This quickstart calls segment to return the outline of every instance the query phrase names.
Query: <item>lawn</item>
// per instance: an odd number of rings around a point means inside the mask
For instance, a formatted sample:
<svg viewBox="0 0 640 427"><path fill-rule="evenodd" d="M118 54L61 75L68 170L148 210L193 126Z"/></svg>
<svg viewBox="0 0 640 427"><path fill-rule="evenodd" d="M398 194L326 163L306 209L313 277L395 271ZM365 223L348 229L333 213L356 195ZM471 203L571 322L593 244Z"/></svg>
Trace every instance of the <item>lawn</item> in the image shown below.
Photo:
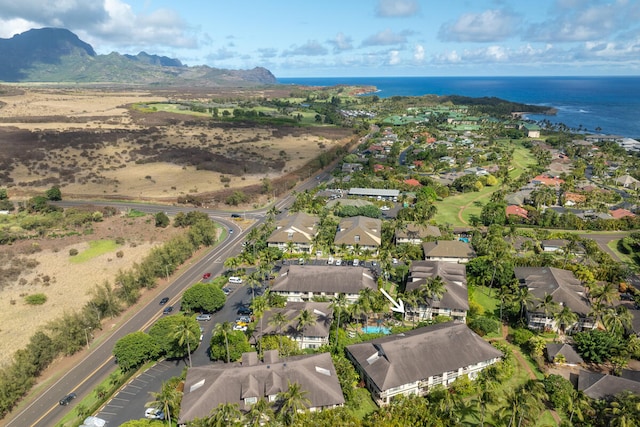
<svg viewBox="0 0 640 427"><path fill-rule="evenodd" d="M483 207L489 200L491 194L499 189L500 185L490 186L485 186L481 191L465 193L448 197L443 200L436 203L438 211L434 218L436 222L444 224L450 224L454 226L463 226L468 225L472 217L479 217ZM524 148L521 143L515 143L512 164L514 168L509 172L512 179L518 178L525 170L528 166L535 164L535 160L528 149ZM461 213L462 220L460 220L459 213ZM512 146L514 143L508 142Z"/></svg>
<svg viewBox="0 0 640 427"><path fill-rule="evenodd" d="M358 408L350 408L355 417L362 420L367 415L373 412L379 408L372 399L369 391L365 388L356 388L355 392L357 396L355 399L358 403Z"/></svg>
<svg viewBox="0 0 640 427"><path fill-rule="evenodd" d="M478 286L480 287L473 287L473 289L470 289L470 299L472 299L483 307L486 315L493 315L497 318L499 314L500 301L496 298L490 295L490 291L493 295L493 291L486 287Z"/></svg>
<svg viewBox="0 0 640 427"><path fill-rule="evenodd" d="M70 262L75 263L82 263L101 255L112 252L117 249L120 245L115 242L115 240L98 240L94 241L89 241L89 248L81 252L77 255L70 258Z"/></svg>

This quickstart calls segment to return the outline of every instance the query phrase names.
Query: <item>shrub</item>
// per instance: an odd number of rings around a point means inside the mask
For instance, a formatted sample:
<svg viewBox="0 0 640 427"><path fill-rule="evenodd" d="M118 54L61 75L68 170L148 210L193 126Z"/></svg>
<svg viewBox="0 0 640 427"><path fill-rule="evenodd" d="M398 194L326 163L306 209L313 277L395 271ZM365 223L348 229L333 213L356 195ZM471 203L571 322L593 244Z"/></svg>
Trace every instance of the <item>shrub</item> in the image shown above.
<svg viewBox="0 0 640 427"><path fill-rule="evenodd" d="M117 251L116 253L116 257L119 258L123 258L124 254L123 251L119 250L121 251Z"/></svg>
<svg viewBox="0 0 640 427"><path fill-rule="evenodd" d="M519 346L523 346L524 345L533 337L534 333L528 329L518 328L513 331L512 338L513 343Z"/></svg>
<svg viewBox="0 0 640 427"><path fill-rule="evenodd" d="M487 317L477 317L470 322L468 326L471 329L479 335L483 336L490 333L498 333L500 329L500 325L498 321Z"/></svg>
<svg viewBox="0 0 640 427"><path fill-rule="evenodd" d="M37 293L39 294L34 294L26 296L25 298L25 302L30 305L40 305L44 304L47 300L47 296L46 295L42 293Z"/></svg>
<svg viewBox="0 0 640 427"><path fill-rule="evenodd" d="M71 256L75 256L79 254L77 253L79 253L77 249L73 248L69 250L69 255Z"/></svg>

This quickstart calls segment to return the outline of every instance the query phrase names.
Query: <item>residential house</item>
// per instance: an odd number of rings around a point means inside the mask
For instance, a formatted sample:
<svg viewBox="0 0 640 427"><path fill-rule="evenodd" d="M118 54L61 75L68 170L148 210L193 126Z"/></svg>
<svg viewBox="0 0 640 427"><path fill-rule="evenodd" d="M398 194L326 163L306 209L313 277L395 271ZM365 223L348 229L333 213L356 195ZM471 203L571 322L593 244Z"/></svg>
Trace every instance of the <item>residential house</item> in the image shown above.
<svg viewBox="0 0 640 427"><path fill-rule="evenodd" d="M419 301L419 305L410 314L420 320L429 320L440 315L450 317L455 321L464 323L469 309L468 293L466 275L466 268L464 264L460 264L440 261L412 261L406 287L406 293L419 289L429 280L440 277L444 284L445 290L441 298L437 299L428 297Z"/></svg>
<svg viewBox="0 0 640 427"><path fill-rule="evenodd" d="M586 291L580 280L575 277L573 272L552 267L515 267L514 273L521 286L526 286L533 298L525 305L528 328L539 330L556 330L563 326L566 332L577 332L587 329L593 329L596 325L594 319L589 317L591 310L588 298L586 296ZM544 301L547 295L551 296L553 301L556 305L556 310L566 306L578 316L578 321L572 325L558 325L553 312L549 311L545 312L540 303Z"/></svg>
<svg viewBox="0 0 640 427"><path fill-rule="evenodd" d="M208 417L212 410L223 404L237 404L242 412L248 412L260 398L276 406L278 399L278 394L286 392L289 388L289 384L298 384L309 402L307 406L310 411L314 411L338 407L344 405L344 399L335 368L329 353L323 353L280 359L277 350L265 351L264 358L261 362L255 352L242 354L242 363L215 363L209 365L189 368L185 380L178 424L184 424L198 418Z"/></svg>
<svg viewBox="0 0 640 427"><path fill-rule="evenodd" d="M586 195L570 192L565 192L563 195L564 202L564 206L574 206L578 204L584 203L586 200Z"/></svg>
<svg viewBox="0 0 640 427"><path fill-rule="evenodd" d="M346 348L347 357L354 363L356 369L378 405L387 405L395 395L426 395L433 386L441 385L448 387L458 378L464 376L474 379L484 369L500 360L502 353L471 330L463 323L448 322L424 327L389 336L351 345Z"/></svg>
<svg viewBox="0 0 640 427"><path fill-rule="evenodd" d="M510 205L505 208L505 211L507 218L512 215L515 216L525 219L528 219L528 211L520 206L514 205Z"/></svg>
<svg viewBox="0 0 640 427"><path fill-rule="evenodd" d="M341 169L342 172L348 174L355 172L360 171L363 169L363 164L359 163L343 163Z"/></svg>
<svg viewBox="0 0 640 427"><path fill-rule="evenodd" d="M638 188L639 186L640 181L639 181L630 175L626 174L617 178L615 181L617 184L625 188L629 188L634 189Z"/></svg>
<svg viewBox="0 0 640 427"><path fill-rule="evenodd" d="M283 267L271 286L270 291L275 294L284 296L288 302L310 301L315 297L325 298L330 300L336 297L341 293L345 294L348 303L353 303L358 299L360 290L367 288L377 291L377 283L369 269L362 267L340 267L328 265L289 265Z"/></svg>
<svg viewBox="0 0 640 427"><path fill-rule="evenodd" d="M348 195L352 196L369 197L387 200L399 197L401 191L394 189L387 189L365 188L349 188Z"/></svg>
<svg viewBox="0 0 640 427"><path fill-rule="evenodd" d="M421 244L424 238L436 238L441 236L440 230L437 226L429 225L421 225L413 223L407 223L405 226L395 231L395 240L396 244Z"/></svg>
<svg viewBox="0 0 640 427"><path fill-rule="evenodd" d="M268 247L275 247L285 252L290 251L300 253L302 252L311 253L313 244L313 239L318 231L319 218L315 217L302 212L299 212L277 221L276 228L267 240Z"/></svg>
<svg viewBox="0 0 640 427"><path fill-rule="evenodd" d="M440 261L461 263L465 263L475 256L475 252L469 243L456 240L440 240L436 241L423 243L423 248L425 256L425 260Z"/></svg>
<svg viewBox="0 0 640 427"><path fill-rule="evenodd" d="M551 252L555 253L556 252L561 251L568 245L568 240L564 239L547 239L541 241L541 246L544 252Z"/></svg>
<svg viewBox="0 0 640 427"><path fill-rule="evenodd" d="M405 178L404 183L412 187L420 187L423 185L417 180L412 178L410 179L406 179Z"/></svg>
<svg viewBox="0 0 640 427"><path fill-rule="evenodd" d="M378 250L381 244L381 231L382 223L380 219L361 216L343 218L340 222L334 240L334 245L339 246L344 245L347 249L352 250L357 247L361 250L368 250L375 254Z"/></svg>
<svg viewBox="0 0 640 427"><path fill-rule="evenodd" d="M298 343L301 350L308 349L316 349L323 345L329 345L329 333L330 327L333 317L333 310L330 303L326 302L309 302L288 302L285 308L273 308L264 312L262 320L256 323L256 328L251 338L256 343L264 335L283 335ZM307 325L301 330L298 327L298 316L303 310L307 310L313 317L314 323ZM282 313L287 320L287 323L279 327L272 324L271 320L276 313Z"/></svg>
<svg viewBox="0 0 640 427"><path fill-rule="evenodd" d="M640 394L640 381L628 378L605 374L581 370L578 377L577 385L577 389L593 399L598 400L604 399L606 400L610 399L619 393L625 391L630 391L636 394Z"/></svg>
<svg viewBox="0 0 640 427"><path fill-rule="evenodd" d="M546 352L547 360L551 363L558 363L571 366L575 366L584 363L584 361L571 345L564 343L546 343Z"/></svg>
<svg viewBox="0 0 640 427"><path fill-rule="evenodd" d="M630 211L626 209L620 208L612 210L609 211L609 212L611 216L615 219L619 219L627 217L634 218L636 215Z"/></svg>
<svg viewBox="0 0 640 427"><path fill-rule="evenodd" d="M535 185L542 185L559 188L561 184L565 182L564 180L556 177L543 175L539 175L535 177L529 182Z"/></svg>

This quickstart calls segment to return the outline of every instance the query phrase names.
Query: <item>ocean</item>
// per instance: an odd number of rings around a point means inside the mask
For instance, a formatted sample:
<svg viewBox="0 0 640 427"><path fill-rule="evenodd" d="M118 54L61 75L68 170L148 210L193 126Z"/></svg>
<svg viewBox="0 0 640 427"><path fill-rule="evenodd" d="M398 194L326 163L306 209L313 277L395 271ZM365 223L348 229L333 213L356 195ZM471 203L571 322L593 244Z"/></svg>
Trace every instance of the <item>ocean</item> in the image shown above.
<svg viewBox="0 0 640 427"><path fill-rule="evenodd" d="M515 102L553 107L557 109L556 116L529 115L528 118L535 120L546 119L553 123L561 123L572 129L581 129L589 133L598 133L623 136L640 139L640 76L596 76L592 77L406 77L284 78L277 79L279 83L319 86L331 86L339 84L376 86L379 91L375 94L382 98L394 96L420 96L428 94L443 95L459 95L473 97L496 97Z"/></svg>

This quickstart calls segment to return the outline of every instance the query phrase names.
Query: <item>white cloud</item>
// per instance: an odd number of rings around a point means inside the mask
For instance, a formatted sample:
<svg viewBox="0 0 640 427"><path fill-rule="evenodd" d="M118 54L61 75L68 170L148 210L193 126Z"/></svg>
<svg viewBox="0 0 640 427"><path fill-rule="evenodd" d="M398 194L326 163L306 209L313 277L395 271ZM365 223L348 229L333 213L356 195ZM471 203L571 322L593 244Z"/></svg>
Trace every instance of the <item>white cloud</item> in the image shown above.
<svg viewBox="0 0 640 427"><path fill-rule="evenodd" d="M503 9L498 10L487 10L481 13L469 13L461 15L456 22L451 22L443 24L438 33L439 39L445 41L468 42L494 42L506 39L514 35L519 26L520 20L519 16Z"/></svg>
<svg viewBox="0 0 640 427"><path fill-rule="evenodd" d="M363 46L381 46L394 45L401 44L406 42L406 36L402 34L394 33L391 29L386 29L368 37L362 43Z"/></svg>
<svg viewBox="0 0 640 427"><path fill-rule="evenodd" d="M423 62L425 58L425 50L423 46L419 44L415 46L413 56L415 61L419 62Z"/></svg>
<svg viewBox="0 0 640 427"><path fill-rule="evenodd" d="M418 2L415 0L379 0L376 10L377 17L405 17L412 16L418 13L420 9Z"/></svg>
<svg viewBox="0 0 640 427"><path fill-rule="evenodd" d="M389 52L389 56L388 63L390 65L396 65L400 63L401 62L400 53L400 52L396 50L393 50Z"/></svg>
<svg viewBox="0 0 640 427"><path fill-rule="evenodd" d="M304 44L300 46L294 46L290 49L282 52L282 56L318 56L325 55L329 52L322 44L315 40L309 40Z"/></svg>
<svg viewBox="0 0 640 427"><path fill-rule="evenodd" d="M332 44L336 53L353 49L352 39L344 34L345 33L339 32L333 39L328 41L328 43Z"/></svg>

